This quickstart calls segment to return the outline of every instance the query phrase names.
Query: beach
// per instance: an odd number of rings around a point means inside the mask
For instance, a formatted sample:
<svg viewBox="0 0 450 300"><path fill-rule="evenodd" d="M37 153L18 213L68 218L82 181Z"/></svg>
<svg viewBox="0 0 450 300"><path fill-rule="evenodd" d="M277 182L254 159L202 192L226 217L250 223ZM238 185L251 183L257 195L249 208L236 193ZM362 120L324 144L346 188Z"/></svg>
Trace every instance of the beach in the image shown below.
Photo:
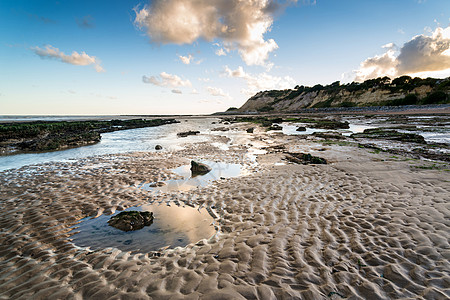
<svg viewBox="0 0 450 300"><path fill-rule="evenodd" d="M51 162L1 171L0 199L3 210L0 219L0 299L418 299L448 299L450 295L450 268L449 260L450 218L448 164L361 147L356 143L331 142L317 137L289 135L256 127L254 133L245 132L255 124L245 123L215 124L216 131L201 132L199 138L179 147L154 151L106 154L69 161ZM76 245L73 240L77 225L86 217L98 217L149 203L162 205L204 207L212 211L216 233L182 247L170 247L148 252L124 251L114 247L92 249ZM219 176L209 184L184 190L172 190L153 193L141 187L143 183L155 183L181 179L171 170L189 164L193 159L242 165L241 175L232 177ZM286 160L286 153L306 153L326 159L327 164L295 164Z"/></svg>

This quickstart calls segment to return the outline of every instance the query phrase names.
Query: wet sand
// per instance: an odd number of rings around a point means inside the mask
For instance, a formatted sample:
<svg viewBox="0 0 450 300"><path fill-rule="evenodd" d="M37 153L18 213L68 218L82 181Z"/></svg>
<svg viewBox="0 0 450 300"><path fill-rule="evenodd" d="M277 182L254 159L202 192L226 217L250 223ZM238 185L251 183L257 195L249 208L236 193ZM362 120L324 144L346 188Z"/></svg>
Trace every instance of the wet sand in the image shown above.
<svg viewBox="0 0 450 300"><path fill-rule="evenodd" d="M450 216L448 171L422 168L429 163L348 146L324 145L303 138L273 134L269 136L259 129L244 143L231 146L229 150L221 150L207 143L189 145L183 150L171 152L123 154L101 156L70 163L51 163L35 167L26 167L0 173L0 199L2 210L0 218L0 299L345 299L448 299L450 295L450 267L449 260ZM213 237L182 247L146 253L131 253L112 248L94 251L71 244L71 227L85 217L106 214L155 201L183 205L215 206L221 231ZM137 187L144 182L156 182L180 178L169 170L185 164L192 158L244 164L249 171L245 176L218 180L209 186L182 192L172 192L155 195ZM245 154L250 144L273 146L283 144L288 152L306 152L328 159L328 165L289 165L278 150L259 155L257 168Z"/></svg>

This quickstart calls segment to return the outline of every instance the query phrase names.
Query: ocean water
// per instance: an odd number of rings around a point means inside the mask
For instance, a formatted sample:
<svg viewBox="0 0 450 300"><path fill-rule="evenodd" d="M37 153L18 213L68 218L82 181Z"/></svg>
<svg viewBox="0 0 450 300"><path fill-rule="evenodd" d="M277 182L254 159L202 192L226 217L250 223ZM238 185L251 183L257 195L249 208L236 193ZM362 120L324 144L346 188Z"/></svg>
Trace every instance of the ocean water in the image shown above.
<svg viewBox="0 0 450 300"><path fill-rule="evenodd" d="M189 119L180 119L180 123L159 126L125 130L107 133L103 133L101 141L97 144L81 147L58 151L39 153L30 153L0 156L0 171L31 165L40 164L49 162L68 161L99 155L114 154L141 151L155 151L155 145L161 145L165 151L175 151L183 148L183 144L188 143L194 143L206 141L207 137L199 135L182 138L177 137L177 133L192 130L198 130L202 133L207 131L212 126L212 122L218 122L217 118L191 118ZM68 121L74 119L67 119Z"/></svg>
<svg viewBox="0 0 450 300"><path fill-rule="evenodd" d="M51 162L76 160L97 155L116 154L140 151L155 151L155 145L161 145L164 151L174 151L182 149L184 144L202 142L210 139L205 135L221 135L229 137L232 142L226 143L211 142L217 147L225 150L232 144L245 144L249 142L247 133L240 131L210 131L216 127L222 127L217 123L220 119L211 117L187 118L177 118L181 123L174 124L104 133L100 142L93 145L52 152L19 154L4 156L0 156L0 171L26 166ZM417 125L417 129L408 132L421 134L427 142L450 144L450 123L448 117L422 116L408 117L408 123ZM45 120L50 121L97 120L125 118L137 118L130 116L0 116L0 122L12 122ZM350 124L350 129L338 131L346 135L357 132L361 132L365 129L370 128L396 126L400 124L390 124L383 116L367 119L362 116L353 116L345 118ZM283 128L283 133L289 135L309 134L327 130L309 128L304 132L295 131L300 124L284 123ZM200 135L178 138L176 133L199 129ZM440 120L438 125L434 125L430 119Z"/></svg>

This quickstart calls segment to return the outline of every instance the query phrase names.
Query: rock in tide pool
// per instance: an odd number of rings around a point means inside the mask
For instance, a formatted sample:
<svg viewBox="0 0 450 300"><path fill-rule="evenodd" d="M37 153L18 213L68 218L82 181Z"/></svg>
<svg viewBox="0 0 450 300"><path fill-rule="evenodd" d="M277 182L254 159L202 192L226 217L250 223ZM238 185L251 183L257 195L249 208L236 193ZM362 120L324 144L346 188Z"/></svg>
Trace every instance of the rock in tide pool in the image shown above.
<svg viewBox="0 0 450 300"><path fill-rule="evenodd" d="M306 129L308 128L301 126L297 128L296 131L300 132L308 130Z"/></svg>
<svg viewBox="0 0 450 300"><path fill-rule="evenodd" d="M162 146L160 145L156 145L155 148L155 150L162 150Z"/></svg>
<svg viewBox="0 0 450 300"><path fill-rule="evenodd" d="M202 175L207 173L211 171L212 169L208 165L201 163L193 161L191 161L191 166L190 171L191 169L192 176Z"/></svg>
<svg viewBox="0 0 450 300"><path fill-rule="evenodd" d="M132 231L141 229L146 226L150 226L153 222L153 213L146 211L140 212L142 211L124 211L115 216L111 217L108 223L110 226L114 227L123 231Z"/></svg>
<svg viewBox="0 0 450 300"><path fill-rule="evenodd" d="M249 128L245 131L248 133L253 133L254 132L254 128Z"/></svg>

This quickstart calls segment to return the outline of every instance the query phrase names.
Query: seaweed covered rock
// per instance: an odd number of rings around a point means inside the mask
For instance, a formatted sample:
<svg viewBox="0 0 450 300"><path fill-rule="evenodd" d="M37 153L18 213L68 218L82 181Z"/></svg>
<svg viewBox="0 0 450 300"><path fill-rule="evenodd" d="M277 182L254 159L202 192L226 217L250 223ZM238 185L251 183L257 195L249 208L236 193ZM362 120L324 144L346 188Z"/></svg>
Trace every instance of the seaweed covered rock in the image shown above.
<svg viewBox="0 0 450 300"><path fill-rule="evenodd" d="M153 222L153 213L146 211L123 211L117 215L110 218L108 222L109 225L123 231L132 231L141 229L146 226L150 226Z"/></svg>
<svg viewBox="0 0 450 300"><path fill-rule="evenodd" d="M327 164L327 161L323 158L315 156L313 156L310 154L285 152L286 156L286 159L294 163L307 165L305 164Z"/></svg>
<svg viewBox="0 0 450 300"><path fill-rule="evenodd" d="M367 129L362 132L364 133L356 133L351 135L352 138L360 138L375 139L392 140L404 142L410 142L422 144L426 144L424 137L418 134L410 133L404 133L394 130L379 128L375 128L371 129Z"/></svg>
<svg viewBox="0 0 450 300"><path fill-rule="evenodd" d="M202 175L207 173L211 171L212 169L208 165L201 163L193 161L191 161L191 168L190 168L192 176Z"/></svg>
<svg viewBox="0 0 450 300"><path fill-rule="evenodd" d="M311 127L321 129L350 129L349 124L347 121L343 122L336 120L330 120L324 119L326 120L320 119L322 120L316 120L312 125L311 123Z"/></svg>
<svg viewBox="0 0 450 300"><path fill-rule="evenodd" d="M296 130L296 131L301 132L302 132L307 130L307 128L302 126L299 126Z"/></svg>

